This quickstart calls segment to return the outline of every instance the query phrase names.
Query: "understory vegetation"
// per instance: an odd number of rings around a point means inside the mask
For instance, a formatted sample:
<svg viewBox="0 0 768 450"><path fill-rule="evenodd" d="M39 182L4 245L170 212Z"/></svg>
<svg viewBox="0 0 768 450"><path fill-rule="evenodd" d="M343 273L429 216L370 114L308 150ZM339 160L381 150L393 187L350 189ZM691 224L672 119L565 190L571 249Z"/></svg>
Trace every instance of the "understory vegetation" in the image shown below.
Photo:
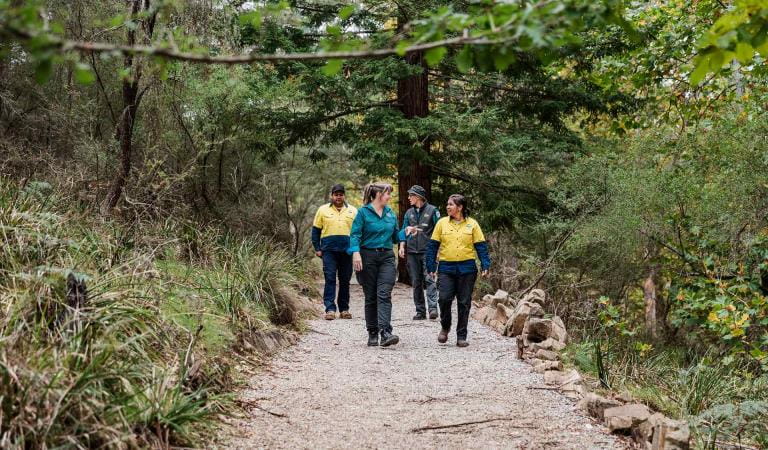
<svg viewBox="0 0 768 450"><path fill-rule="evenodd" d="M31 182L20 184L0 182L0 396L0 444L3 448L130 447L193 445L208 441L220 415L232 413L233 365L260 356L247 348L257 331L297 323L289 294L310 290L312 275L284 249L267 243L264 239L233 237L213 228L201 228L177 219L129 223L95 220L86 211L71 207L71 199L54 192L47 182Z"/></svg>

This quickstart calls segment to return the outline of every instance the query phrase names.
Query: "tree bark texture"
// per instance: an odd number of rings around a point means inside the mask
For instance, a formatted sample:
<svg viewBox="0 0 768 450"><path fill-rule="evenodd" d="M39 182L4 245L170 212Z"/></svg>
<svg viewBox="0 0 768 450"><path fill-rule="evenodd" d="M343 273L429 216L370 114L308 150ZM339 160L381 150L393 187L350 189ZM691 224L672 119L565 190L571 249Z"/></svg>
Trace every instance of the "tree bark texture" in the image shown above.
<svg viewBox="0 0 768 450"><path fill-rule="evenodd" d="M644 282L643 287L645 306L645 323L647 331L652 338L657 338L657 269L654 265L653 265L649 270L648 275Z"/></svg>
<svg viewBox="0 0 768 450"><path fill-rule="evenodd" d="M428 136L419 137L419 142L400 142L400 147L410 149L399 154L397 164L398 204L400 224L409 206L407 190L413 185L418 184L425 188L429 197L431 193L431 169L427 162L422 159L429 153L431 142ZM405 117L409 119L425 117L429 114L429 92L427 68L422 51L406 55L405 59L407 63L421 67L423 71L410 77L398 80L397 93L398 104ZM401 259L398 267L399 281L410 284L410 279L405 262ZM421 151L416 150L415 146L421 146Z"/></svg>

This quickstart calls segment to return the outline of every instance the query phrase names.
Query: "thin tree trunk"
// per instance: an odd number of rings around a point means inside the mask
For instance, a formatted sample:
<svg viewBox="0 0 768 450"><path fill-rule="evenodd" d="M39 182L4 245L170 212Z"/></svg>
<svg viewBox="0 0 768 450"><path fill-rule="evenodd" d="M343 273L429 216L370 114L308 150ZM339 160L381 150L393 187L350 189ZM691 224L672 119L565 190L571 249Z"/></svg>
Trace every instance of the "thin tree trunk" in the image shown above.
<svg viewBox="0 0 768 450"><path fill-rule="evenodd" d="M116 207L123 194L130 173L133 148L132 139L136 116L141 98L139 91L139 85L141 77L141 64L131 55L126 55L124 59L124 67L130 76L123 79L122 88L122 99L123 107L117 130L117 137L119 141L120 157L120 165L110 185L108 193L101 206L101 215L109 215L112 209ZM142 9L149 10L150 0L127 0L131 13L131 17L135 20L138 14ZM136 44L138 27L128 27L126 34L126 44L132 46ZM155 19L154 15L148 19L144 26L147 41L151 40Z"/></svg>
<svg viewBox="0 0 768 450"><path fill-rule="evenodd" d="M413 185L418 184L425 188L429 197L431 193L431 167L423 161L430 152L431 140L426 136L419 139L420 150L412 149L399 155L397 163L398 175L398 202L400 222L402 223L405 213L410 206L407 191ZM412 65L421 66L423 70L418 74L398 81L397 96L401 110L406 118L411 119L421 117L426 117L429 113L429 92L427 68L422 52L417 52L406 55L406 62ZM399 280L410 285L410 279L405 262L401 260L399 266ZM400 145L415 147L413 142L404 142Z"/></svg>
<svg viewBox="0 0 768 450"><path fill-rule="evenodd" d="M649 270L648 275L644 282L643 286L645 305L645 320L646 330L652 338L657 338L657 283L656 279L657 273L657 266L652 266Z"/></svg>

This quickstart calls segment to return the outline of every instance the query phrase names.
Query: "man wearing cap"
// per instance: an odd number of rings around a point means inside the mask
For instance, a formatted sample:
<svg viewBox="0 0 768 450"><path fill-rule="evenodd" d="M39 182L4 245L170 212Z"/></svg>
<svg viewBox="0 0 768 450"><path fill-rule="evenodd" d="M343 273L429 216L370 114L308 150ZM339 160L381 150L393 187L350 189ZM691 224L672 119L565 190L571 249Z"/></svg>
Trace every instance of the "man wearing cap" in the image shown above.
<svg viewBox="0 0 768 450"><path fill-rule="evenodd" d="M346 253L350 242L350 235L351 227L357 213L356 208L347 204L345 200L345 189L343 185L337 184L331 188L331 202L320 206L317 211L314 219L311 238L316 255L322 258L325 285L324 292L325 320L332 320L336 318L337 304L339 312L339 317L343 319L351 319L353 315L349 312L350 282L352 274L352 256ZM336 297L336 285L337 275L339 280L338 297Z"/></svg>
<svg viewBox="0 0 768 450"><path fill-rule="evenodd" d="M411 278L413 289L413 296L416 312L412 320L423 320L427 318L427 305L429 310L429 319L436 319L438 315L438 291L434 279L426 275L425 256L426 249L436 223L440 217L438 208L428 203L426 198L427 194L425 189L417 184L408 189L408 199L412 207L407 210L404 216L403 225L399 235L400 239L399 254L401 258L406 258L407 267ZM426 289L426 307L424 290Z"/></svg>

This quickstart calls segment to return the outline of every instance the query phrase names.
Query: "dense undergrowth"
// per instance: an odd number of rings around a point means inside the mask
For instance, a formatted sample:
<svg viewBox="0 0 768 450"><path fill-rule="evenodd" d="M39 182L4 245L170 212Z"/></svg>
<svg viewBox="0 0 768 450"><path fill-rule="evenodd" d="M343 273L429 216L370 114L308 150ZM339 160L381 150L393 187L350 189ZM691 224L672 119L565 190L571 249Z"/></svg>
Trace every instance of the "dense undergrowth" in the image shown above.
<svg viewBox="0 0 768 450"><path fill-rule="evenodd" d="M116 447L125 448L164 445L193 445L201 442L221 417L231 410L232 366L235 356L240 360L259 357L242 349L253 332L278 325L297 324L290 297L294 291L307 291L312 275L282 248L259 238L235 238L211 227L203 227L177 219L125 223L93 219L93 214L70 207L68 199L54 193L49 184L31 182L21 186L3 181L0 190L0 448ZM84 283L88 295L78 295Z"/></svg>

